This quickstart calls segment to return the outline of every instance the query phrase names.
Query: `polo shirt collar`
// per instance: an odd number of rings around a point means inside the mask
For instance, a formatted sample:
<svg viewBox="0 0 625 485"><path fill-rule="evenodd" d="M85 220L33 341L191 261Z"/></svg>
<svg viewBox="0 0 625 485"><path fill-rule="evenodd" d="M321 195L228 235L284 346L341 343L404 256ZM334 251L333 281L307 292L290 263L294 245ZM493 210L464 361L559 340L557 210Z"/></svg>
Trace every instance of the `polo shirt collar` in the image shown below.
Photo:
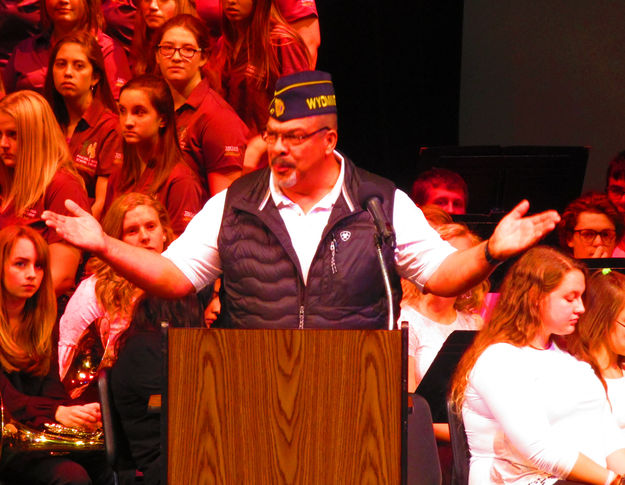
<svg viewBox="0 0 625 485"><path fill-rule="evenodd" d="M314 205L309 212L311 212L317 209L324 209L328 210L333 207L341 193L345 174L345 162L343 156L335 150L334 152L334 156L340 164L340 170L339 175L335 184L329 193L324 196L321 200ZM270 172L269 186L272 199L277 208L295 206L296 204L284 194L277 185L272 172Z"/></svg>

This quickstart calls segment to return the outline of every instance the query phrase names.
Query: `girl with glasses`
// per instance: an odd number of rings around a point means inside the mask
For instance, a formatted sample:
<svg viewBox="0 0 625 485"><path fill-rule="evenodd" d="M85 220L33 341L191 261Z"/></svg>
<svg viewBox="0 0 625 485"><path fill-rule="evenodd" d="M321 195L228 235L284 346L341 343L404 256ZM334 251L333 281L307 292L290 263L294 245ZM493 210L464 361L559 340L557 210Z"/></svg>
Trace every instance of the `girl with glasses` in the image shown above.
<svg viewBox="0 0 625 485"><path fill-rule="evenodd" d="M203 79L209 46L209 34L202 21L190 15L179 15L167 21L159 31L155 39L156 45L155 59L161 74L171 90L176 111L176 123L181 147L188 156L187 161L196 172L204 185L204 189L212 196L226 188L241 174L248 133L248 129L229 104L210 87L208 79Z"/></svg>
<svg viewBox="0 0 625 485"><path fill-rule="evenodd" d="M161 79L152 75L143 75L133 79L122 88L119 104L121 134L123 139L123 164L114 171L109 180L105 204L105 212L117 197L127 192L138 192L153 196L165 206L170 216L174 233L179 236L193 216L198 212L206 198L196 175L184 161L178 142L175 119L174 104L168 85Z"/></svg>
<svg viewBox="0 0 625 485"><path fill-rule="evenodd" d="M134 74L137 75L156 72L155 63L152 49L154 45L154 35L164 24L168 20L179 14L188 14L196 16L195 3L190 0L135 0L137 11L135 15L135 19L134 34L132 40L131 49L132 69Z"/></svg>
<svg viewBox="0 0 625 485"><path fill-rule="evenodd" d="M558 234L561 248L571 254L576 258L606 258L612 256L618 242L623 235L624 226L620 214L605 194L590 191L569 204L563 213L558 228Z"/></svg>
<svg viewBox="0 0 625 485"><path fill-rule="evenodd" d="M69 145L75 167L83 178L91 204L91 213L99 220L104 204L108 179L116 164L121 163L121 138L117 131L118 124L117 109L105 72L103 57L100 48L94 38L86 32L78 32L62 38L52 50L46 79L45 92Z"/></svg>

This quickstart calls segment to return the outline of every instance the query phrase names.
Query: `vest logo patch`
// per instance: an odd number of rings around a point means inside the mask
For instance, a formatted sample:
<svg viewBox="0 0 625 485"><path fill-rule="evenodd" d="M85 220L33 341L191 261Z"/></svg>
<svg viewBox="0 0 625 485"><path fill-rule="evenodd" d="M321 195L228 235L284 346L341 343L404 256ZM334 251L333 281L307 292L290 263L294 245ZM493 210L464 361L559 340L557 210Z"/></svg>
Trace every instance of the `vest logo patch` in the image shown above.
<svg viewBox="0 0 625 485"><path fill-rule="evenodd" d="M349 231L341 231L339 235L341 239L343 242L347 242L350 238L351 236L351 232Z"/></svg>

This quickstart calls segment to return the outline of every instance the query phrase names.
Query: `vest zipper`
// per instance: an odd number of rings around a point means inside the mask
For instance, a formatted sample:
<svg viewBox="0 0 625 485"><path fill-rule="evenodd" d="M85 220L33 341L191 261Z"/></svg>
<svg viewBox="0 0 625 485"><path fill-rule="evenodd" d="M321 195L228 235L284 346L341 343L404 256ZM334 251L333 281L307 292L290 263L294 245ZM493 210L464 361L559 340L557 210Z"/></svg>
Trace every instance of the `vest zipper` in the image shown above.
<svg viewBox="0 0 625 485"><path fill-rule="evenodd" d="M337 274L338 270L336 264L336 242L333 232L332 234L332 240L330 244L331 255L331 259L330 263L332 274Z"/></svg>
<svg viewBox="0 0 625 485"><path fill-rule="evenodd" d="M299 314L299 329L303 329L304 327L305 309L304 305L300 305Z"/></svg>

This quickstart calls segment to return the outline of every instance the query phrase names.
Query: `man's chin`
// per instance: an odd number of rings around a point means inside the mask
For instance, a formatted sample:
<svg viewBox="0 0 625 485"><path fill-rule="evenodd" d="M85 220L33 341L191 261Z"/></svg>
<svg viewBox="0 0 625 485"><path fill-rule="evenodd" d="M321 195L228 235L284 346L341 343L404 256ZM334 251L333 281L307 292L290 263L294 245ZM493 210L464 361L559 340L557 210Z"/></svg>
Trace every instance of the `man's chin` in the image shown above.
<svg viewBox="0 0 625 485"><path fill-rule="evenodd" d="M276 177L277 184L280 189L289 189L296 185L297 181L297 175L293 170L289 175L279 176Z"/></svg>

